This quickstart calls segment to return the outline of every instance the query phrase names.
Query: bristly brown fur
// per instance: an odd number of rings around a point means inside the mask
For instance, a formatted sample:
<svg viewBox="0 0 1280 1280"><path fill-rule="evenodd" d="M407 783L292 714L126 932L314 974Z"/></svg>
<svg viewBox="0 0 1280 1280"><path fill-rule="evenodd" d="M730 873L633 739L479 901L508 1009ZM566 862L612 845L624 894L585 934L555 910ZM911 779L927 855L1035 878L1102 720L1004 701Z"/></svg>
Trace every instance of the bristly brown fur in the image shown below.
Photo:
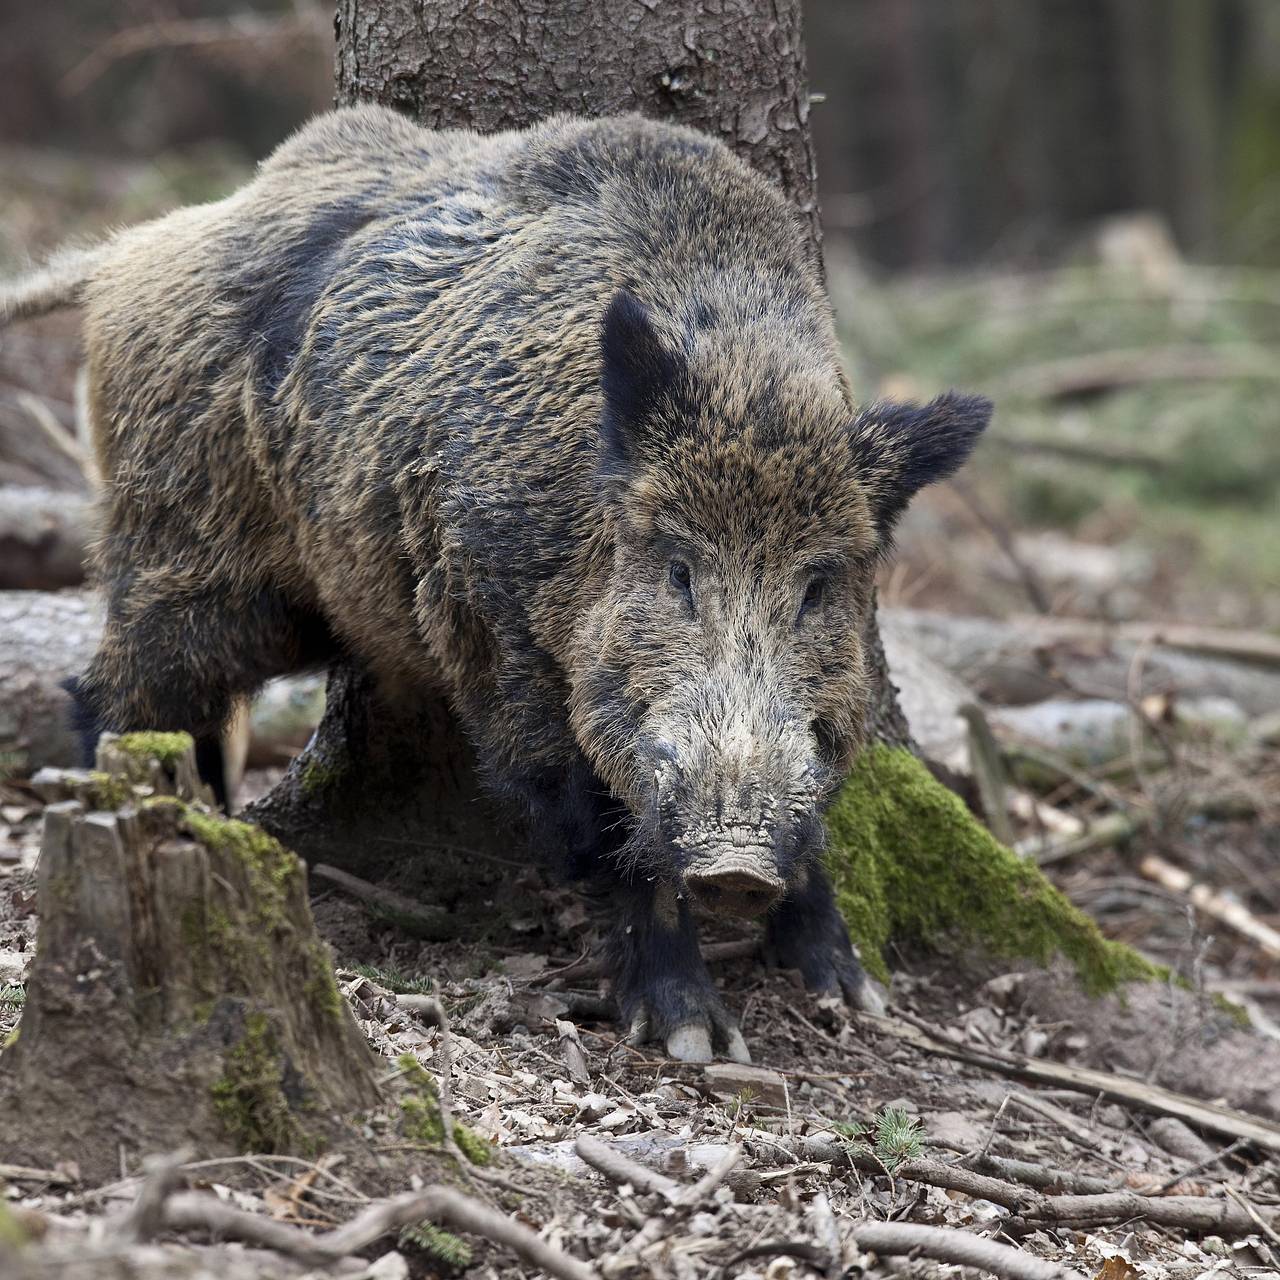
<svg viewBox="0 0 1280 1280"><path fill-rule="evenodd" d="M631 810L635 830L681 859L732 827L735 841L786 828L811 843L819 804L852 759L864 726L867 680L859 639L876 559L910 493L958 466L987 417L986 402L941 400L921 410L884 405L855 416L840 364L829 304L806 247L804 226L782 196L715 140L634 116L591 121L558 117L523 132L426 131L385 108L365 106L321 116L278 149L239 192L126 231L18 293L17 315L84 298L92 423L105 493L93 567L108 604L104 640L76 691L106 727L216 731L238 698L273 676L345 651L369 666L389 692L444 686L492 785L530 805L554 843L589 862L604 841L606 790ZM674 554L696 578L685 599L666 578ZM810 612L802 602L816 574L829 586Z"/></svg>

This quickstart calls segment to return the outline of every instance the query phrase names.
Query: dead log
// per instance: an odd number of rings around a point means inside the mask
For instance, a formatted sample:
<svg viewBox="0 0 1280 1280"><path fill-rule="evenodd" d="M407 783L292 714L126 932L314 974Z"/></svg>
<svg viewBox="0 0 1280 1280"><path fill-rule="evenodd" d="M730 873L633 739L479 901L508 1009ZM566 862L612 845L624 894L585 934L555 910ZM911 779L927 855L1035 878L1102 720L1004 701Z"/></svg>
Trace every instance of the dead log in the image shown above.
<svg viewBox="0 0 1280 1280"><path fill-rule="evenodd" d="M1086 695L1127 701L1134 654L1144 649L1142 693L1171 691L1186 696L1228 698L1236 703L1250 716L1260 716L1280 706L1280 642L1265 634L1248 635L1214 628L1134 623L1116 626L1085 620L1026 616L1008 620L948 615L919 610L885 609L881 617L906 631L925 654L972 688L985 701L1001 705L1021 705L1053 697Z"/></svg>
<svg viewBox="0 0 1280 1280"><path fill-rule="evenodd" d="M0 489L0 590L51 590L78 585L84 581L86 549L90 536L92 507L86 496L36 487L7 486Z"/></svg>
<svg viewBox="0 0 1280 1280"><path fill-rule="evenodd" d="M373 1058L336 987L328 950L314 931L302 861L248 823L218 819L193 796L195 765L189 736L144 734L101 740L98 773L46 771L39 782L44 795L65 795L47 808L39 869L39 936L17 1039L0 1056L0 1128L6 1153L26 1164L51 1165L72 1157L89 1180L115 1175L122 1156L191 1145L209 1155L253 1151L313 1152L342 1132L350 1114L371 1108L380 1100Z"/></svg>
<svg viewBox="0 0 1280 1280"><path fill-rule="evenodd" d="M70 768L80 763L81 744L70 723L71 702L61 683L84 670L93 653L101 631L101 613L96 597L88 592L0 591L0 758L9 773L26 776L43 767ZM324 708L324 679L317 675L302 675L273 683L254 704L248 727L248 764L257 767L285 764L304 746ZM237 721L228 732L228 746L234 741L240 749L229 754L237 758L244 755L243 726Z"/></svg>
<svg viewBox="0 0 1280 1280"><path fill-rule="evenodd" d="M69 767L80 761L80 742L71 725L69 696L61 687L61 681L84 670L93 652L101 629L100 611L92 597L77 593L15 592L0 592L0 759L7 773L23 775L46 765Z"/></svg>

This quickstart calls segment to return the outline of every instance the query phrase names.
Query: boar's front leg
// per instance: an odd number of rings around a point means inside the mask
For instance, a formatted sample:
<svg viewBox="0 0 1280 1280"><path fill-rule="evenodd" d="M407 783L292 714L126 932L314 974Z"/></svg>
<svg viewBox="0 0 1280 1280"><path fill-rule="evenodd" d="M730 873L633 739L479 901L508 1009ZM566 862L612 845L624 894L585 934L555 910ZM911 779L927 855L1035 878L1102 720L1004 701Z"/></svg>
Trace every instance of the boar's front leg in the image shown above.
<svg viewBox="0 0 1280 1280"><path fill-rule="evenodd" d="M637 1040L662 1042L672 1059L704 1063L719 1055L741 1063L751 1061L743 1036L714 988L699 950L696 928L687 901L662 881L630 882L620 880L614 890L618 917L609 943L615 995L624 1020Z"/></svg>
<svg viewBox="0 0 1280 1280"><path fill-rule="evenodd" d="M885 1005L875 985L868 980L850 940L845 923L835 902L827 875L819 865L810 868L804 881L792 887L768 917L766 952L771 962L782 968L799 970L809 991L828 995L842 995L852 1005L870 1012L882 1012Z"/></svg>

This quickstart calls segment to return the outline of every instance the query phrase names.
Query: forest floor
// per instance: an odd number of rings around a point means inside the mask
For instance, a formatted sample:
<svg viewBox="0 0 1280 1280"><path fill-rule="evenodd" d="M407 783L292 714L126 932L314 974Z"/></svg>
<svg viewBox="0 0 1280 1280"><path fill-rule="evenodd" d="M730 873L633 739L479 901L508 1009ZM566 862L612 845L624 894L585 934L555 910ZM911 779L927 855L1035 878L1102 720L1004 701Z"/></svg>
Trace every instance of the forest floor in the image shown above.
<svg viewBox="0 0 1280 1280"><path fill-rule="evenodd" d="M406 1051L440 1073L446 1037L397 997L430 994L448 1009L453 1113L500 1151L498 1169L523 1195L478 1182L471 1188L609 1276L979 1275L897 1249L859 1246L857 1222L954 1227L1098 1279L1280 1274L1280 1150L1180 1112L1150 1090L1217 1099L1280 1126L1280 957L1266 933L1280 926L1280 732L1264 707L1223 708L1207 733L1180 737L1177 688L1144 686L1139 668L1128 703L1138 729L1157 738L1154 761L1130 734L1107 756L1067 743L1056 754L1069 771L1011 788L1015 836L1088 830L1115 813L1144 815L1124 833L1047 862L1054 883L1114 936L1173 969L1191 994L1158 983L1119 1004L1083 1000L1064 979L946 954L896 956L889 1020L848 1014L738 952L713 967L752 1047L757 1073L677 1064L624 1039L598 980L575 967L599 942L598 910L524 863L476 869L465 891L436 868L405 869L392 887L439 896L467 920L463 941L425 943L328 887L314 894L316 921L335 952L341 987L375 1050L391 1059ZM1280 285L1251 275L1172 266L1161 276L1083 266L1027 277L883 285L837 270L832 277L860 383L884 394L928 395L945 384L992 392L1001 407L995 428L961 483L929 493L911 514L881 588L883 603L950 616L1212 623L1266 639L1280 628L1280 546L1273 529L1280 484L1273 378L1260 358L1280 341ZM75 1150L55 1170L6 1170L0 1141L0 1199L43 1241L0 1260L22 1276L162 1275L289 1276L308 1272L286 1254L163 1237L113 1263L113 1225L140 1194L144 1152L121 1151L121 1178L98 1188L80 1182ZM236 166L210 182L208 164L115 168L25 154L0 157L5 270L71 231L91 232L106 207L119 222L229 185ZM356 1216L378 1192L346 1181L341 1163L248 1157L190 1168L187 1180L260 1217L317 1231ZM75 319L61 316L0 341L0 460L10 483L76 483L39 471L18 445L32 430L19 391L39 396L63 429L74 428ZM38 922L34 880L41 806L19 777L0 792L0 1040L18 1022ZM479 1236L423 1232L382 1241L340 1272L374 1277L537 1274ZM574 1152L585 1134L673 1180L648 1187L603 1176ZM1034 1079L1034 1065L1100 1069L1143 1095L1127 1101L1096 1085ZM1152 877L1153 856L1240 912L1210 914L1190 890ZM1237 1227L1192 1226L1175 1211L1186 1195L1237 1217ZM1145 1196L1070 1206L1056 1197L1121 1192ZM1245 1009L1255 1028L1246 1038L1218 997ZM1011 767L1018 748L987 706ZM1232 803L1185 803L1209 788ZM1189 350L1212 359L1186 378ZM997 1273L1032 1275L1001 1255Z"/></svg>

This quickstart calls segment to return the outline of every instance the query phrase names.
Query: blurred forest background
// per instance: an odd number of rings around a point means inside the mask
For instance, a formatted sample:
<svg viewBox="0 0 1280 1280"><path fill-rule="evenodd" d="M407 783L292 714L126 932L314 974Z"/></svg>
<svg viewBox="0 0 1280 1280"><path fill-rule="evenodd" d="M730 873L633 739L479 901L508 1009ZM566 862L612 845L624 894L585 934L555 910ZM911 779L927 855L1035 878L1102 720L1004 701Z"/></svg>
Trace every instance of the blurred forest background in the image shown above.
<svg viewBox="0 0 1280 1280"><path fill-rule="evenodd" d="M925 394L950 383L988 391L1000 403L998 425L969 481L931 496L904 532L904 555L885 590L890 601L996 614L1020 607L1121 617L1174 615L1248 625L1280 625L1280 543L1271 524L1280 490L1280 436L1274 397L1280 342L1280 6L1272 0L809 0L807 29L831 283L861 393ZM45 0L23 0L0 11L0 271L12 273L55 244L230 190L289 129L331 102L332 13L316 0ZM55 417L70 426L76 329L73 317L8 335L0 359L0 461L9 480L76 484L76 474L28 474L14 440L30 426L14 391L38 395Z"/></svg>

